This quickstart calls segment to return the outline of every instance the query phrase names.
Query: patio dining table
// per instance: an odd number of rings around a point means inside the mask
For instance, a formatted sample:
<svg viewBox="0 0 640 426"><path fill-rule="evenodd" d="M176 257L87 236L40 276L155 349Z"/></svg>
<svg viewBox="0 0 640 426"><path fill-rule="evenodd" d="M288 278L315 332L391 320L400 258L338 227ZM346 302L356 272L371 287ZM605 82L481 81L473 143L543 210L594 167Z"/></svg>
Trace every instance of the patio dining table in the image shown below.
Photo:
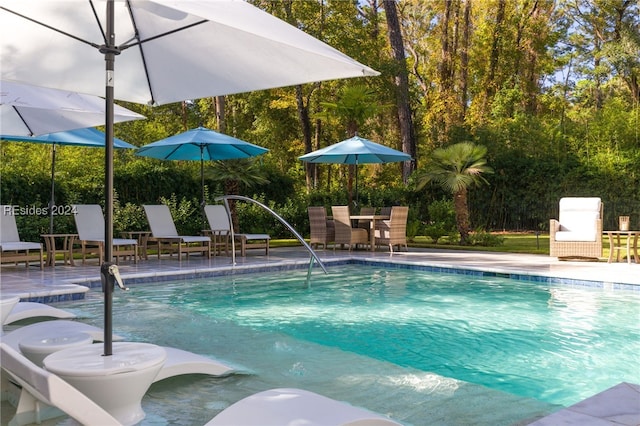
<svg viewBox="0 0 640 426"><path fill-rule="evenodd" d="M375 251L375 237L376 221L381 220L389 220L391 216L387 215L372 214L374 215L351 215L350 218L352 220L365 220L369 221L370 225L370 229L369 233L370 237L370 247L371 251Z"/></svg>

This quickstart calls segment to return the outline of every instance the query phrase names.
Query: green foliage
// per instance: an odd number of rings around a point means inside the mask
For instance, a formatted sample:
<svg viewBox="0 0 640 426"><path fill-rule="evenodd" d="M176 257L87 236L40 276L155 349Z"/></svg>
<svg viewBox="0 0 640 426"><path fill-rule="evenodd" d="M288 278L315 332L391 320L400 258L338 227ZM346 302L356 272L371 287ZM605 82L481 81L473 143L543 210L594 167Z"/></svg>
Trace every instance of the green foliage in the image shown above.
<svg viewBox="0 0 640 426"><path fill-rule="evenodd" d="M469 244L473 246L477 246L494 247L502 245L504 242L504 237L500 235L489 233L482 229L478 229L469 234Z"/></svg>
<svg viewBox="0 0 640 426"><path fill-rule="evenodd" d="M456 231L455 209L452 200L438 200L431 203L428 207L429 220L424 226L422 231L424 235L428 236L432 239L434 244L437 244L439 239L446 236L455 235Z"/></svg>

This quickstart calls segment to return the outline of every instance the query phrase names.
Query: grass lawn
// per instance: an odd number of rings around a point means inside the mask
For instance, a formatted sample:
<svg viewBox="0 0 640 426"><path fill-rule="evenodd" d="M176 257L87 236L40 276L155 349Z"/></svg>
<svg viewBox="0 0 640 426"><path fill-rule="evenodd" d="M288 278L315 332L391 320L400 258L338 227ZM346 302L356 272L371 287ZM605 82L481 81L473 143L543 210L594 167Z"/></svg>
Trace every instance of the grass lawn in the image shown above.
<svg viewBox="0 0 640 426"><path fill-rule="evenodd" d="M417 236L408 242L409 247L431 248L440 249L481 251L494 252L521 253L549 255L549 234L541 234L537 235L533 232L527 233L523 232L517 233L496 233L505 239L502 245L490 247L480 246L461 246L448 241L446 237L439 240L438 244L433 244L431 237L421 236ZM296 239L280 239L276 240L271 239L271 247L295 246L300 244ZM600 259L607 259L609 255L609 244L608 240L605 236L603 239L603 257Z"/></svg>

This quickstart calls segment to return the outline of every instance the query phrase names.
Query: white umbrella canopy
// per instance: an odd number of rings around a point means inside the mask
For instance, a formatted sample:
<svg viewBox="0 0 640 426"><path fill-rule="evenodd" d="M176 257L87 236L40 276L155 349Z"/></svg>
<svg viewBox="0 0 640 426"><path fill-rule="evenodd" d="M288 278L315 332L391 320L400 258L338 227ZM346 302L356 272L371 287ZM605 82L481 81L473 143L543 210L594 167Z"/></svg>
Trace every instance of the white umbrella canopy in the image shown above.
<svg viewBox="0 0 640 426"><path fill-rule="evenodd" d="M3 134L18 136L34 136L51 133L96 126L105 124L105 100L99 97L5 80L0 80L0 130ZM142 119L146 117L114 104L114 122L121 122Z"/></svg>
<svg viewBox="0 0 640 426"><path fill-rule="evenodd" d="M0 0L1 78L96 95L104 94L106 99L105 232L105 262L101 270L102 278L113 284L113 274L107 271L112 256L113 220L113 100L117 99L152 105L280 87L326 80L379 75L376 71L352 59L326 44L261 10L241 0ZM112 355L111 285L105 285L105 355Z"/></svg>
<svg viewBox="0 0 640 426"><path fill-rule="evenodd" d="M147 1L133 0L128 2L116 1L114 11L115 46L121 51L116 60L115 98L138 103L159 104L218 95L225 95L332 79L362 76L376 76L377 72L279 19L243 1L226 0L222 1L164 0ZM3 46L0 56L3 78L12 79L95 95L104 95L104 80L98 77L104 70L104 57L96 51L106 41L100 28L107 28L104 0L1 0L0 35ZM60 32L19 17L13 13L21 14L55 28Z"/></svg>

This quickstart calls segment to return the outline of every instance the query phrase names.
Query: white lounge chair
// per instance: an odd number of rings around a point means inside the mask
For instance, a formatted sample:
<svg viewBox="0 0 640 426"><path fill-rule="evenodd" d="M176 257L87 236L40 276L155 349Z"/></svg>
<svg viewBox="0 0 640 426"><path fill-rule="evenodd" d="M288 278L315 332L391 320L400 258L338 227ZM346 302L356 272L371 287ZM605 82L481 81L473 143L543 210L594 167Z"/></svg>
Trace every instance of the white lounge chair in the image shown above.
<svg viewBox="0 0 640 426"><path fill-rule="evenodd" d="M27 319L42 318L73 319L77 316L71 312L54 307L43 303L31 302L19 302L13 306L3 323L3 325L8 325L15 322Z"/></svg>
<svg viewBox="0 0 640 426"><path fill-rule="evenodd" d="M3 392L8 392L15 382L21 389L15 388L16 392L20 392L19 402L16 408L16 414L8 424L18 426L35 423L40 423L45 420L57 417L65 413L81 424L88 425L114 426L122 424L90 399L64 380L31 362L17 350L9 345L3 340L0 344L0 357L2 361L2 381L3 397L7 395Z"/></svg>
<svg viewBox="0 0 640 426"><path fill-rule="evenodd" d="M241 400L224 410L210 421L207 426L225 425L234 426L251 425L255 426L303 424L307 426L327 426L331 425L354 426L400 426L397 422L370 411L311 392L299 389L273 389L258 393ZM115 418L78 390L57 376L31 362L17 350L4 342L0 342L0 356L2 360L3 391L9 392L13 382L21 388L14 387L15 392L21 392L15 415L9 424L17 426L40 422L57 417L65 413L82 424L107 426L120 424Z"/></svg>
<svg viewBox="0 0 640 426"><path fill-rule="evenodd" d="M230 365L221 361L183 350L170 347L163 347L168 355L163 367L160 371L154 382L178 375L193 374L203 374L217 377L238 374L247 373L247 371ZM89 334L97 343L104 339L104 332L101 328L77 321L59 320L52 320L24 326L2 335L2 341L17 350L21 341L29 340L50 338L59 335L67 335L81 333ZM113 335L113 341L124 341L123 336Z"/></svg>
<svg viewBox="0 0 640 426"><path fill-rule="evenodd" d="M201 252L209 258L211 254L211 238L207 236L183 236L179 235L169 209L167 205L143 205L145 212L152 234L148 241L158 242L158 259L163 251L167 251L171 254L177 252L179 259L185 252L188 258L189 254L193 252Z"/></svg>
<svg viewBox="0 0 640 426"><path fill-rule="evenodd" d="M211 235L213 242L214 254L217 246L225 249L228 254L228 248L231 231L231 222L226 209L223 205L206 205L204 209L205 213L210 229L205 231ZM267 256L269 252L270 234L256 234L238 233L233 235L241 243L241 256L246 256L246 248L264 248Z"/></svg>
<svg viewBox="0 0 640 426"><path fill-rule="evenodd" d="M289 425L322 426L397 426L401 424L379 414L305 390L292 388L281 388L268 390L254 394L235 403L221 412L208 422L205 426L256 426Z"/></svg>
<svg viewBox="0 0 640 426"><path fill-rule="evenodd" d="M24 262L27 268L31 261L39 262L40 268L42 270L44 265L43 256L43 248L41 243L21 241L18 231L13 206L0 205L0 263L15 263Z"/></svg>
<svg viewBox="0 0 640 426"><path fill-rule="evenodd" d="M82 261L85 265L87 255L93 253L98 254L99 264L102 264L104 258L105 228L105 223L103 213L101 207L95 203L91 205L73 205L75 213L74 218L78 234L78 238L82 248ZM135 264L138 259L138 243L136 239L113 238L113 256L117 265L119 257L126 257L133 258Z"/></svg>

